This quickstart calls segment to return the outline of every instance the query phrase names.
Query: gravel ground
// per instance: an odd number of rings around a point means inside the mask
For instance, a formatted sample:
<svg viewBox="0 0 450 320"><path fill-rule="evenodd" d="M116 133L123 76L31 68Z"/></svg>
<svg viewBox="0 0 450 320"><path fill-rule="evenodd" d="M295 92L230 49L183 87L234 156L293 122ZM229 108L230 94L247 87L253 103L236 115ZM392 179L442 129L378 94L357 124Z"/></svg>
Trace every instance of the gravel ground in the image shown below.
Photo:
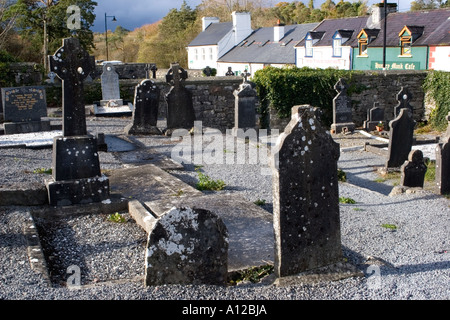
<svg viewBox="0 0 450 320"><path fill-rule="evenodd" d="M315 284L302 284L276 288L269 280L254 284L247 282L231 287L170 285L153 287L143 287L143 260L146 235L127 213L121 213L127 222L117 223L109 221L107 216L89 214L61 219L49 226L45 220L35 219L43 246L52 250L46 252L53 285L48 285L45 278L31 268L27 253L27 242L23 227L29 219L29 210L25 207L0 207L0 299L14 299L105 300L114 299L135 300L139 299L152 300L330 300L437 300L450 298L449 220L450 200L425 190L416 193L388 196L393 184L375 182L378 173L373 169L384 164L385 159L374 154L357 150L353 147L363 145L367 138L357 135L335 137L343 149L338 166L347 173L347 182L339 184L340 196L355 199L355 204L341 204L341 231L344 256L367 275L338 281L325 281ZM265 200L264 208L272 213L271 176L261 174L261 165L232 165L202 165L201 171L213 178L224 180L227 186L222 192L238 193L250 201ZM46 174L32 173L34 169L51 167L51 149L33 149L14 148L1 150L0 185L13 185L19 183L41 183ZM88 118L88 130L120 136L128 120L117 118ZM169 155L176 143L164 137L132 137L135 143ZM67 287L67 268L73 265L80 267L82 289L76 290ZM115 152L100 152L102 169L119 168L123 166ZM197 181L197 173L193 164L187 164L184 171L171 171L173 175L192 185ZM395 224L396 230L386 229L383 224Z"/></svg>

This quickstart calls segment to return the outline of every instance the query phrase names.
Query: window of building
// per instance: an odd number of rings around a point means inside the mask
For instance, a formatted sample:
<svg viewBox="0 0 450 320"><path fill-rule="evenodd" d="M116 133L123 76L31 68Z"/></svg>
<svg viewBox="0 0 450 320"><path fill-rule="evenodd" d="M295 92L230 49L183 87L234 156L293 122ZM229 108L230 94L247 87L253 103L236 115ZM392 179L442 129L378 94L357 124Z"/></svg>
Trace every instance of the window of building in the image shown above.
<svg viewBox="0 0 450 320"><path fill-rule="evenodd" d="M214 60L213 55L213 48L209 48L209 60L213 61Z"/></svg>
<svg viewBox="0 0 450 320"><path fill-rule="evenodd" d="M342 55L342 38L341 40L340 36L336 36L333 40L333 57L341 57Z"/></svg>
<svg viewBox="0 0 450 320"><path fill-rule="evenodd" d="M206 60L206 55L205 50L206 49L202 48L202 60Z"/></svg>
<svg viewBox="0 0 450 320"><path fill-rule="evenodd" d="M198 49L195 49L194 52L196 62L197 60L198 62Z"/></svg>
<svg viewBox="0 0 450 320"><path fill-rule="evenodd" d="M305 57L312 57L313 55L313 43L312 39L306 39L305 44Z"/></svg>
<svg viewBox="0 0 450 320"><path fill-rule="evenodd" d="M411 48L411 37L409 36L405 37L402 37L400 41L401 43L401 55L404 56L411 56L412 53Z"/></svg>
<svg viewBox="0 0 450 320"><path fill-rule="evenodd" d="M359 39L359 56L368 56L367 51L368 46L368 42L367 39Z"/></svg>

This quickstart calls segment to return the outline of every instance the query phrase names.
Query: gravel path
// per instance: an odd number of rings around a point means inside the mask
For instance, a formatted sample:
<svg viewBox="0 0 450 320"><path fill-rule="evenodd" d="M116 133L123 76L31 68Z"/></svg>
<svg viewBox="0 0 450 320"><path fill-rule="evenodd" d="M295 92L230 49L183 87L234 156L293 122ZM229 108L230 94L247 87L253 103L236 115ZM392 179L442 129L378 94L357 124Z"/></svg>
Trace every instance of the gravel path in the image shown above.
<svg viewBox="0 0 450 320"><path fill-rule="evenodd" d="M245 283L231 287L173 285L150 287L143 287L143 258L146 235L126 213L122 213L127 222L121 223L110 222L107 216L86 214L73 218L65 218L50 226L43 221L35 220L44 245L53 248L54 256L50 257L52 286L48 285L45 278L31 268L27 253L27 240L24 228L30 216L27 207L0 207L0 299L96 299L197 300L209 299L280 300L368 300L375 299L398 300L433 300L450 298L450 257L449 226L450 200L427 191L389 196L393 184L375 182L377 175L374 167L384 165L385 159L371 153L349 149L341 154L338 166L347 173L347 182L339 184L340 196L355 199L355 204L341 204L341 220L342 246L345 257L367 275L333 282L327 281L316 284L302 284L285 287L274 287L269 280L259 283ZM265 200L264 208L272 213L271 176L261 175L261 165L202 165L201 171L215 179L223 179L227 185L223 192L240 194L250 201ZM2 186L20 183L41 183L46 174L31 173L34 169L51 167L51 149L15 149L1 149L0 158L0 182ZM128 119L93 118L88 121L89 130L121 136ZM137 143L169 155L175 143L164 137L133 137ZM82 289L67 289L68 269L72 264L81 268ZM102 169L119 168L123 166L114 152L100 152ZM170 172L187 183L194 184L198 180L194 164L188 164L183 171ZM367 139L353 134L353 137L336 137L342 148L361 147ZM395 225L395 231L381 226L385 224Z"/></svg>

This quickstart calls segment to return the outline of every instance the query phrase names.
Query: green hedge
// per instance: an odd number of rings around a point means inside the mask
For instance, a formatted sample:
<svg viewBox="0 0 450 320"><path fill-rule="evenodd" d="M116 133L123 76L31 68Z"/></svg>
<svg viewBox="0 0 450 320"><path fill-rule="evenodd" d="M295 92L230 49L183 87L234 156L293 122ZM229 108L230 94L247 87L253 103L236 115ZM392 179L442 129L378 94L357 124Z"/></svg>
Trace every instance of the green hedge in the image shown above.
<svg viewBox="0 0 450 320"><path fill-rule="evenodd" d="M450 72L438 71L430 71L425 79L423 86L424 90L435 102L436 106L431 113L429 121L432 127L437 130L441 131L446 129L448 124L446 117L450 111Z"/></svg>
<svg viewBox="0 0 450 320"><path fill-rule="evenodd" d="M290 67L280 68L272 67L268 67L256 72L252 80L255 82L258 93L261 100L261 107L259 111L263 118L267 116L268 108L274 108L280 118L289 118L291 115L291 108L296 105L307 104L317 107L323 110L323 115L322 119L325 125L331 125L332 121L332 102L337 93L333 86L338 82L339 78L344 78L349 85L348 95L352 92L361 90L358 85L352 83L352 77L357 71L340 70L332 69L318 69Z"/></svg>

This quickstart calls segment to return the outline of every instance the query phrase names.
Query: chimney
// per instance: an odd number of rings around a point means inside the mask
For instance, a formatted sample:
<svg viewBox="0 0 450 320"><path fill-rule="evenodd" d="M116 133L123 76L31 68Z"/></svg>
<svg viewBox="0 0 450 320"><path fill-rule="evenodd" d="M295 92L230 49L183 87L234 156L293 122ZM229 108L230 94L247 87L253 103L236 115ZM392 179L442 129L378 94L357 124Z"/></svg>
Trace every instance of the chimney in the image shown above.
<svg viewBox="0 0 450 320"><path fill-rule="evenodd" d="M285 29L284 24L281 24L279 19L278 22L276 26L274 26L274 42L278 42L283 38L285 33Z"/></svg>
<svg viewBox="0 0 450 320"><path fill-rule="evenodd" d="M366 24L367 28L374 29L380 29L380 24L381 22L384 18L384 1L382 0L381 3L375 4L369 9L370 16L369 17ZM386 3L387 8L387 14L397 12L397 4L395 3Z"/></svg>
<svg viewBox="0 0 450 320"><path fill-rule="evenodd" d="M249 12L238 12L234 11L232 14L233 27L234 37L234 45L236 45L246 38L252 33L251 24L251 17Z"/></svg>
<svg viewBox="0 0 450 320"><path fill-rule="evenodd" d="M218 23L220 22L219 18L215 17L203 17L202 20L202 31L206 31L205 30L210 24L214 23Z"/></svg>

